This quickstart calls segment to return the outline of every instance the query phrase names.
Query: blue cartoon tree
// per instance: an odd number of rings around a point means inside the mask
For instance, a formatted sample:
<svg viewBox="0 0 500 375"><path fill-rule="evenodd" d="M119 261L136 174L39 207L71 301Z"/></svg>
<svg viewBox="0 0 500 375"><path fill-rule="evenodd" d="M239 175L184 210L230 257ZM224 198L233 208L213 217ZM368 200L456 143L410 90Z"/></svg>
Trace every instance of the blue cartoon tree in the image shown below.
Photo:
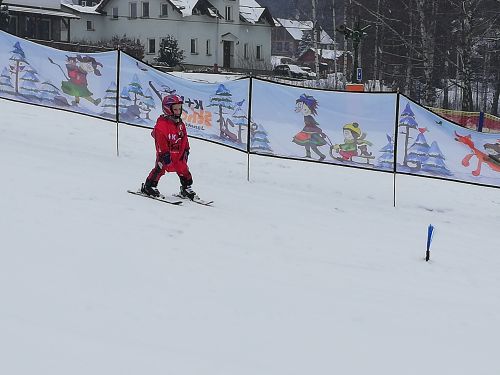
<svg viewBox="0 0 500 375"><path fill-rule="evenodd" d="M248 125L248 121L247 114L243 109L242 107L245 100L244 98L242 101L236 103L235 109L232 115L234 125L239 127L238 128L238 138L241 143L242 141L242 134L243 128L247 127Z"/></svg>
<svg viewBox="0 0 500 375"><path fill-rule="evenodd" d="M254 123L252 123L251 127L250 140L251 150L253 151L257 150L272 153L272 149L270 146L270 142L268 138L268 134L262 125Z"/></svg>
<svg viewBox="0 0 500 375"><path fill-rule="evenodd" d="M111 82L110 86L106 89L104 97L101 106L103 109L100 114L102 116L108 118L116 118L116 112L117 90L117 86L115 82Z"/></svg>
<svg viewBox="0 0 500 375"><path fill-rule="evenodd" d="M38 76L38 72L34 68L29 65L27 65L24 70L20 78L19 91L20 94L27 98L34 99L39 99L40 95L40 90L37 83L41 81Z"/></svg>
<svg viewBox="0 0 500 375"><path fill-rule="evenodd" d="M411 166L416 169L420 171L422 164L428 156L428 154L430 147L427 142L424 133L427 129L422 129L418 135L415 141L408 150L407 162L412 164Z"/></svg>
<svg viewBox="0 0 500 375"><path fill-rule="evenodd" d="M46 81L41 83L39 91L40 93L39 97L41 101L53 102L58 95L60 95L60 90L53 84L49 81Z"/></svg>
<svg viewBox="0 0 500 375"><path fill-rule="evenodd" d="M9 70L6 68L4 68L0 76L0 92L11 94L15 94L15 90L10 77Z"/></svg>
<svg viewBox="0 0 500 375"><path fill-rule="evenodd" d="M150 119L149 115L153 108L156 108L156 106L154 98L152 93L150 89L149 88L144 92L144 96L142 101L142 105L141 109L146 113L146 119Z"/></svg>
<svg viewBox="0 0 500 375"><path fill-rule="evenodd" d="M398 128L404 128L400 133L405 135L404 152L404 156L403 165L408 167L408 148L410 136L410 129L417 129L418 125L415 119L415 115L411 108L410 103L407 103L402 113L400 114Z"/></svg>
<svg viewBox="0 0 500 375"><path fill-rule="evenodd" d="M133 93L134 95L134 105L138 105L137 104L140 99L140 97L144 96L144 94L142 90L142 86L139 79L137 74L134 74L134 75L131 82L128 87L128 89L129 93Z"/></svg>
<svg viewBox="0 0 500 375"><path fill-rule="evenodd" d="M217 121L220 127L220 138L227 138L235 142L241 143L241 139L237 135L230 131L229 126L234 127L233 121L228 118L226 120L224 117L225 112L227 114L227 110L234 110L234 106L231 92L222 84L220 84L217 89L215 95L210 96L210 101L208 107L218 107L219 111L219 118Z"/></svg>
<svg viewBox="0 0 500 375"><path fill-rule="evenodd" d="M422 163L422 170L428 172L435 174L448 176L452 174L446 166L444 162L445 158L438 145L437 142L433 141L428 151L428 156Z"/></svg>
<svg viewBox="0 0 500 375"><path fill-rule="evenodd" d="M388 142L380 151L383 154L379 156L377 166L386 169L392 170L394 167L394 143L392 137L388 135L386 135Z"/></svg>
<svg viewBox="0 0 500 375"><path fill-rule="evenodd" d="M18 94L19 92L19 84L20 76L22 72L28 64L25 54L19 42L14 43L14 49L10 51L11 55L9 59L9 66L10 72L14 77L14 81L15 93Z"/></svg>

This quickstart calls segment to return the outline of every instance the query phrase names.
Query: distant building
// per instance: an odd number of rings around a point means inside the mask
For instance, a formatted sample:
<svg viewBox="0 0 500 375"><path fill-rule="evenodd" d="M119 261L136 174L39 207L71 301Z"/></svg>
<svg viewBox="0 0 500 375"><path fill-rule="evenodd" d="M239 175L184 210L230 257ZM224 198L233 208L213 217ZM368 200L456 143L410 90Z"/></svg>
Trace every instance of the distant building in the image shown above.
<svg viewBox="0 0 500 375"><path fill-rule="evenodd" d="M343 61L344 51L338 51L323 49L318 49L318 58L320 65L320 72L333 72L334 68L335 60L337 61L337 71L340 72L343 67ZM301 65L308 66L314 70L315 66L315 54L313 48L310 48L297 58L297 62ZM348 63L348 67L352 67L352 61L350 52L347 55Z"/></svg>
<svg viewBox="0 0 500 375"><path fill-rule="evenodd" d="M277 18L275 20L276 27L272 31L272 55L288 56L289 57L298 58L302 51L300 51L300 45L305 35L313 40L313 21L301 21ZM321 28L318 43L318 47L322 49L334 49L334 40Z"/></svg>
<svg viewBox="0 0 500 375"><path fill-rule="evenodd" d="M61 0L7 0L2 3L8 6L10 18L8 31L12 34L22 37L44 40L65 41L69 41L71 30L70 20L76 20L80 18L77 15L63 11L61 7Z"/></svg>
<svg viewBox="0 0 500 375"><path fill-rule="evenodd" d="M115 36L125 36L140 40L145 47L145 60L151 62L157 57L161 40L171 34L178 42L180 50L184 50L184 65L196 67L201 66L211 67L215 65L226 68L270 69L271 63L271 31L274 26L274 21L268 9L259 5L255 0L164 0L134 1L104 0L97 5L91 6L81 6L82 0L60 0L65 9L80 17L71 29L71 40L76 41L93 41L108 40Z"/></svg>

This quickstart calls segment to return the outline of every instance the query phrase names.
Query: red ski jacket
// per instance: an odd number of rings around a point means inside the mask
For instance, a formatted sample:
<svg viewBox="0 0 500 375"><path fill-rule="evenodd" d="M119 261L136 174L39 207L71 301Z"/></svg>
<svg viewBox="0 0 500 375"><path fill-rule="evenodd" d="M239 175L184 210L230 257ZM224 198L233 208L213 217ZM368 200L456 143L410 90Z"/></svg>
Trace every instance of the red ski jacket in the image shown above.
<svg viewBox="0 0 500 375"><path fill-rule="evenodd" d="M169 172L178 172L186 169L187 165L185 153L190 147L186 127L182 120L176 123L171 119L163 115L161 115L158 119L154 128L151 134L155 140L157 156L157 160L161 160L166 153L170 153L171 163L164 167Z"/></svg>

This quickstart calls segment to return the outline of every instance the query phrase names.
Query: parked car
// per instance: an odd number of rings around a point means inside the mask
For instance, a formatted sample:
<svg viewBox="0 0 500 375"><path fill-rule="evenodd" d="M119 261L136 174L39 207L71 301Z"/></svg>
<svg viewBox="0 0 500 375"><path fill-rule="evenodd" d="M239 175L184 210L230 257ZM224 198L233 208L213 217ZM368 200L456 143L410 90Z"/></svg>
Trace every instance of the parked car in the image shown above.
<svg viewBox="0 0 500 375"><path fill-rule="evenodd" d="M273 69L278 65L289 64L294 64L294 60L289 57L283 56L273 56L275 55L271 56L271 62Z"/></svg>
<svg viewBox="0 0 500 375"><path fill-rule="evenodd" d="M308 76L309 79L316 79L317 74L314 72L313 72L311 68L306 66L301 66L300 68L306 72Z"/></svg>
<svg viewBox="0 0 500 375"><path fill-rule="evenodd" d="M302 69L298 66L293 64L284 64L280 65L277 65L274 69L274 73L279 76L281 76L293 78L298 78L305 79L309 78L308 73Z"/></svg>

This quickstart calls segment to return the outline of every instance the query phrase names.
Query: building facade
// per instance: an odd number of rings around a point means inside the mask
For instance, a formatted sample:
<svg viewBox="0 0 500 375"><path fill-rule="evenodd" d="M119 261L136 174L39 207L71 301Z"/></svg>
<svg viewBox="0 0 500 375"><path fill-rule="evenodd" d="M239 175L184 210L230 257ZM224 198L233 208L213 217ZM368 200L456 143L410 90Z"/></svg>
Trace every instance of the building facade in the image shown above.
<svg viewBox="0 0 500 375"><path fill-rule="evenodd" d="M313 21L301 21L278 18L275 21L276 26L272 31L272 55L284 56L297 59L306 49L303 52L300 47L303 40L309 38L312 48L313 34ZM334 40L323 30L321 28L318 41L318 48L325 49L334 49Z"/></svg>
<svg viewBox="0 0 500 375"><path fill-rule="evenodd" d="M254 0L162 0L136 1L104 0L95 7L83 7L77 3L81 0L63 0L63 8L81 18L72 23L71 41L99 41L108 40L115 36L137 39L145 46L145 61L152 63L157 56L162 39L169 35L178 41L179 48L184 51L184 65L195 67L213 67L255 69L264 70L270 68L271 48L271 30L275 24L267 8L261 6Z"/></svg>
<svg viewBox="0 0 500 375"><path fill-rule="evenodd" d="M71 26L70 21L80 18L75 14L63 11L61 7L61 0L6 0L3 4L8 6L9 14L10 18L8 31L12 34L22 37L34 39L60 41L70 41Z"/></svg>

